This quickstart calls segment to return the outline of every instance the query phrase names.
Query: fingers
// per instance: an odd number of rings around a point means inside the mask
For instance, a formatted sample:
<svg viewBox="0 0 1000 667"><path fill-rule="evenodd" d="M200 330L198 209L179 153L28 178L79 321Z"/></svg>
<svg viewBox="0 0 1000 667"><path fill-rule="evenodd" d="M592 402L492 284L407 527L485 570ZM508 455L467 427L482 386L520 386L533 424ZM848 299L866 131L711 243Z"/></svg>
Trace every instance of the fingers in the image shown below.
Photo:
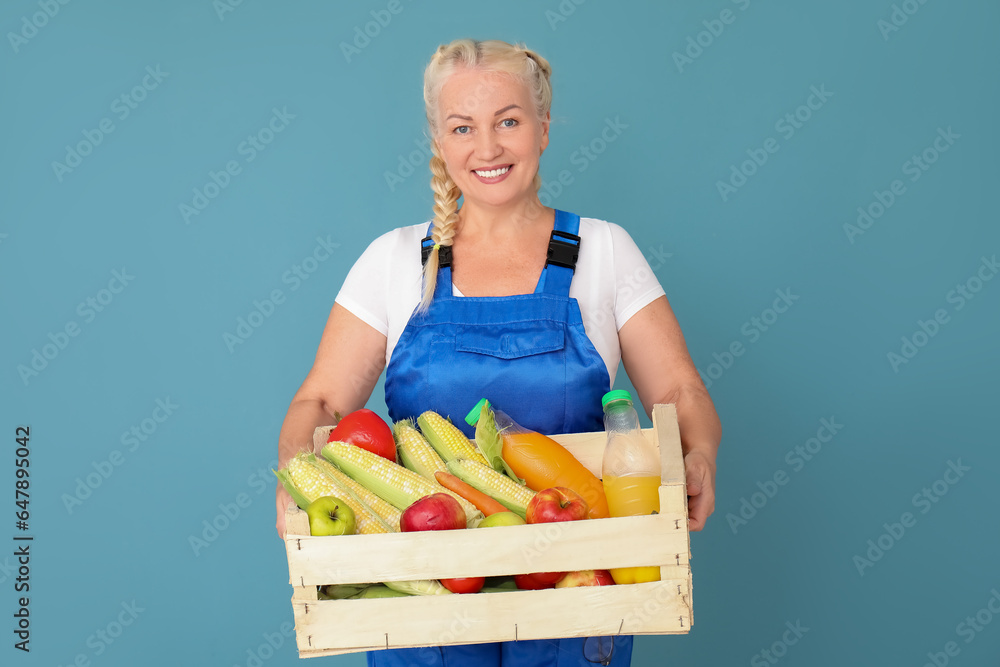
<svg viewBox="0 0 1000 667"><path fill-rule="evenodd" d="M714 511L715 494L710 472L705 462L700 459L696 458L689 462L687 470L687 491L689 498L688 506L689 514L689 531L697 532L703 529L708 518Z"/></svg>

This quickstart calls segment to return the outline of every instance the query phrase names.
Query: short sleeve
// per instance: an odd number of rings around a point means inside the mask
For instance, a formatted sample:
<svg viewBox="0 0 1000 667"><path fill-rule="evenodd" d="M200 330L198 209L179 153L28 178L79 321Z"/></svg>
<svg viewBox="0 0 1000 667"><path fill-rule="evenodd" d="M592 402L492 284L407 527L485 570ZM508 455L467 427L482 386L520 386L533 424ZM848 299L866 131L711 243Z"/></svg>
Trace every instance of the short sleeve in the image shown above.
<svg viewBox="0 0 1000 667"><path fill-rule="evenodd" d="M609 223L613 248L613 257L616 289L615 300L615 317L617 329L620 330L630 318L647 305L665 293L656 276L645 257L627 231L617 224Z"/></svg>
<svg viewBox="0 0 1000 667"><path fill-rule="evenodd" d="M362 254L352 267L335 299L337 303L384 335L388 335L389 272L386 258L391 257L391 252L394 245L393 232L389 232L375 239Z"/></svg>

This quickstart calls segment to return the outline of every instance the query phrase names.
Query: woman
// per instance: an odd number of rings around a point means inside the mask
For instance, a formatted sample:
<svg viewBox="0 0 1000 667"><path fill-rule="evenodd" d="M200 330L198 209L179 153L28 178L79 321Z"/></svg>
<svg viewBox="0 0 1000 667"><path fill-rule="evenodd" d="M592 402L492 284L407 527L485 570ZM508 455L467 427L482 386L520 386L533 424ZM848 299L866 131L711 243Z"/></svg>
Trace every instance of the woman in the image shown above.
<svg viewBox="0 0 1000 667"><path fill-rule="evenodd" d="M676 403L685 454L691 530L699 531L714 508L715 459L721 433L714 407L688 353L680 330L661 287L631 238L619 226L542 206L538 198L540 158L548 144L551 96L549 63L532 50L498 41L459 40L439 47L426 70L424 94L433 152L430 164L435 203L433 223L400 228L377 238L352 268L330 314L313 367L293 399L280 434L280 465L301 450L310 449L313 429L364 406L385 366L385 394L390 417L397 420L430 409L460 419L484 395L526 426L547 433L603 430L600 397L611 388L620 357L643 405ZM369 665L519 665L578 665L610 658L605 664L628 665L631 657L631 637L618 636L614 643L575 639L370 652ZM278 533L284 535L283 513L289 499L280 485L277 492Z"/></svg>

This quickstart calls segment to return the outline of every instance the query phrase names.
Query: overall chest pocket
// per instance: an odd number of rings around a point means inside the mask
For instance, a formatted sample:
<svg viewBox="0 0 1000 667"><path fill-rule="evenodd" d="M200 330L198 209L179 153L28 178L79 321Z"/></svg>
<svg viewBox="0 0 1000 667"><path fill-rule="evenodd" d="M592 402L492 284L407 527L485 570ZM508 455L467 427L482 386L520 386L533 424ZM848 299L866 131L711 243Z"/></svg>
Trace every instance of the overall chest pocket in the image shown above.
<svg viewBox="0 0 1000 667"><path fill-rule="evenodd" d="M497 325L460 326L456 331L455 346L456 351L481 354L505 360L515 359L565 349L565 328L562 322L542 321L532 322L508 323Z"/></svg>

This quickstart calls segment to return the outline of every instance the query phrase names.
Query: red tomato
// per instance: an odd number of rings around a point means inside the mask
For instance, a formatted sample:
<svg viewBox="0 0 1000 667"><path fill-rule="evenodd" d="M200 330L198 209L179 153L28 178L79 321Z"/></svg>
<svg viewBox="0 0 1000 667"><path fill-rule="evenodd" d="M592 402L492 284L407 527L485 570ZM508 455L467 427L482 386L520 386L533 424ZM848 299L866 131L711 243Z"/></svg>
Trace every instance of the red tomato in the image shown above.
<svg viewBox="0 0 1000 667"><path fill-rule="evenodd" d="M469 577L467 578L451 578L441 579L440 582L445 588L453 593L459 594L476 593L480 591L485 585L485 577Z"/></svg>
<svg viewBox="0 0 1000 667"><path fill-rule="evenodd" d="M396 463L396 447L391 428L374 412L368 409L360 409L342 418L330 434L328 442L338 441L353 444L383 457Z"/></svg>
<svg viewBox="0 0 1000 667"><path fill-rule="evenodd" d="M549 588L553 588L556 582L560 580L567 573L563 572L549 572L547 573L534 573L514 575L515 584L518 589L527 590L536 590Z"/></svg>

